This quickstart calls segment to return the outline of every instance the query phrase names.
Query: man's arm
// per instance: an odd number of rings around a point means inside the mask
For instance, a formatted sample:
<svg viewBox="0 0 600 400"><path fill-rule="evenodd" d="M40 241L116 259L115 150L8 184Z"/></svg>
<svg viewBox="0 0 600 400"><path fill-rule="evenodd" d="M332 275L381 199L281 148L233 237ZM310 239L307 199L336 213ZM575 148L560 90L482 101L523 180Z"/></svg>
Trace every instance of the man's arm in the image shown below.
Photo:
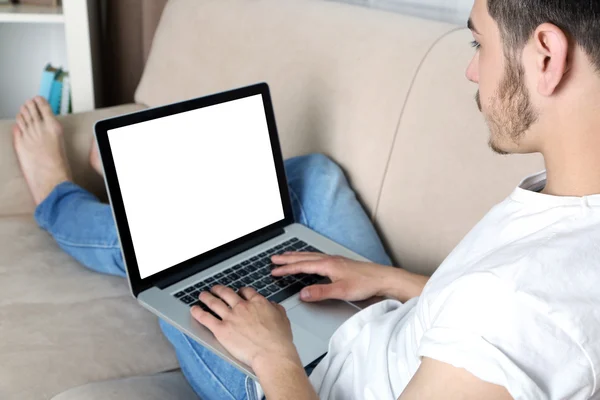
<svg viewBox="0 0 600 400"><path fill-rule="evenodd" d="M420 295L429 277L412 273L403 269L364 262L360 262L337 256L330 256L318 253L290 253L271 257L272 261L280 266L272 271L273 276L283 276L303 273L310 274L317 274L328 278L333 282L329 284L316 284L303 289L301 293L301 300L309 302L314 302L329 299L337 299L349 301L357 301L366 300L376 296L390 297L405 302Z"/></svg>
<svg viewBox="0 0 600 400"><path fill-rule="evenodd" d="M267 355L257 361L254 370L265 393L266 398L270 400L318 400L318 396L310 383L303 367L299 360L291 360L279 358L274 358Z"/></svg>
<svg viewBox="0 0 600 400"><path fill-rule="evenodd" d="M419 368L398 400L459 400L477 400L481 399L492 400L511 400L512 398L507 389L501 386L485 382L479 379L465 370L433 359L424 357Z"/></svg>
<svg viewBox="0 0 600 400"><path fill-rule="evenodd" d="M380 285L381 285L380 291L377 295L393 298L403 302L410 300L411 298L420 296L429 278L428 276L421 275L410 272L401 268L382 266L383 278Z"/></svg>

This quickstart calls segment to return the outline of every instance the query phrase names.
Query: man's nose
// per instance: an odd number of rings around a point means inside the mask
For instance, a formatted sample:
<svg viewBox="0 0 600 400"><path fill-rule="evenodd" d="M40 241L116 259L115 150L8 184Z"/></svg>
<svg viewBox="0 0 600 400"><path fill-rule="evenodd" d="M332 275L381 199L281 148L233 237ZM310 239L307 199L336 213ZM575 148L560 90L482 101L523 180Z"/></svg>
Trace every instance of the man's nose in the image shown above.
<svg viewBox="0 0 600 400"><path fill-rule="evenodd" d="M479 83L479 77L478 70L479 58L478 54L476 54L471 61L466 71L466 78L470 81L475 83Z"/></svg>

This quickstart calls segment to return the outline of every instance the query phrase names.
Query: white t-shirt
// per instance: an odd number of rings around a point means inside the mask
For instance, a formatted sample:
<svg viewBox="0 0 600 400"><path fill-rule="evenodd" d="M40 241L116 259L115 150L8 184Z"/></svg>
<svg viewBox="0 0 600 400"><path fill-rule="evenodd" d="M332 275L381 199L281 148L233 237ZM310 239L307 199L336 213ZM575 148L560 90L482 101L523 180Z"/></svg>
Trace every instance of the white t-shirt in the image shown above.
<svg viewBox="0 0 600 400"><path fill-rule="evenodd" d="M398 399L420 365L420 357L429 357L467 370L482 380L504 386L515 399L588 399L598 394L597 382L600 374L600 195L579 198L552 196L536 193L545 186L545 172L526 179L505 201L494 207L454 250L430 279L421 296L404 303L387 300L361 311L338 329L331 340L328 354L312 373L310 379L322 399L338 400L363 399Z"/></svg>

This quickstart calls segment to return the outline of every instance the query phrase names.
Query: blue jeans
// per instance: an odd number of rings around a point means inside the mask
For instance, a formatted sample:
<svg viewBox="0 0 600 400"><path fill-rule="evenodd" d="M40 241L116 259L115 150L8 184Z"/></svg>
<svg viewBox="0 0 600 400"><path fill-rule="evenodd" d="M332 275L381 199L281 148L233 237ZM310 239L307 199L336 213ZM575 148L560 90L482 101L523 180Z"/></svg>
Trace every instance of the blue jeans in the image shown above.
<svg viewBox="0 0 600 400"><path fill-rule="evenodd" d="M285 166L295 220L300 223L339 243L376 263L390 265L390 260L369 218L357 200L342 171L336 164L323 155L314 154L286 160ZM125 271L118 238L110 206L102 203L94 196L71 182L64 182L56 187L53 191L36 209L35 218L38 224L52 235L61 248L85 266L97 272L125 277ZM166 337L174 347L182 370L193 389L203 399L242 399L255 400L255 383L239 371L178 330L161 320L160 325Z"/></svg>

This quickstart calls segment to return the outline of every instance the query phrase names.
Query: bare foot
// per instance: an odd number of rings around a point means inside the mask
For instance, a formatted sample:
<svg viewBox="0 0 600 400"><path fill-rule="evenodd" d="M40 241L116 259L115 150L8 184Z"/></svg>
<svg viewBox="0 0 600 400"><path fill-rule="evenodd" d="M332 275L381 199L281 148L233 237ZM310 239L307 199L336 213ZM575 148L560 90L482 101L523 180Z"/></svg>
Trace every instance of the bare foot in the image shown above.
<svg viewBox="0 0 600 400"><path fill-rule="evenodd" d="M103 171L103 167L99 156L99 153L96 141L93 138L89 158L89 160L91 165L96 172L102 176L104 175Z"/></svg>
<svg viewBox="0 0 600 400"><path fill-rule="evenodd" d="M40 204L51 192L57 185L65 181L71 181L70 169L64 151L63 131L62 127L53 114L48 103L44 98L38 96L33 99L27 101L21 108L16 118L17 123L13 129L14 147L27 183L36 204Z"/></svg>

